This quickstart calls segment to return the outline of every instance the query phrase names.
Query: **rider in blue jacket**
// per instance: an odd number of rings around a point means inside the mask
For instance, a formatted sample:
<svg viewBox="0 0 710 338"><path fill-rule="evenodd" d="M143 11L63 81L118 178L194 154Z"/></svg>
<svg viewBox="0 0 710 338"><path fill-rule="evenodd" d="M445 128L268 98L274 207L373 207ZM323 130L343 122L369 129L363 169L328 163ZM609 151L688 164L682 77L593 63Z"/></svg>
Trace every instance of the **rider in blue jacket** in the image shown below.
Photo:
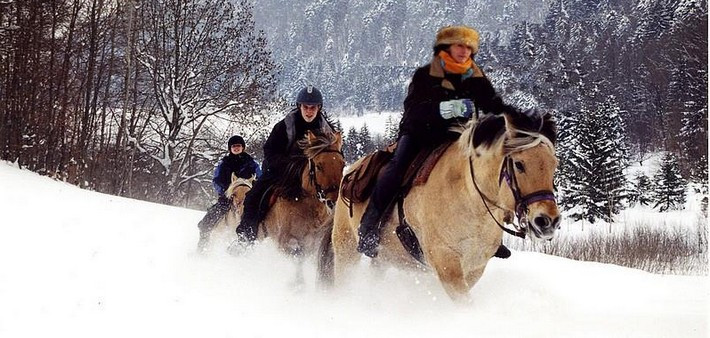
<svg viewBox="0 0 710 338"><path fill-rule="evenodd" d="M213 186L218 198L217 202L208 209L206 214L198 224L200 232L200 238L198 245L198 250L204 250L206 244L209 239L209 235L211 231L220 219L226 214L230 207L231 203L231 196L225 196L225 192L231 183L231 177L233 173L240 178L248 179L254 176L258 179L261 175L261 170L258 164L249 154L245 152L245 141L241 136L235 135L230 138L228 142L229 154L223 158L218 164L213 175Z"/></svg>

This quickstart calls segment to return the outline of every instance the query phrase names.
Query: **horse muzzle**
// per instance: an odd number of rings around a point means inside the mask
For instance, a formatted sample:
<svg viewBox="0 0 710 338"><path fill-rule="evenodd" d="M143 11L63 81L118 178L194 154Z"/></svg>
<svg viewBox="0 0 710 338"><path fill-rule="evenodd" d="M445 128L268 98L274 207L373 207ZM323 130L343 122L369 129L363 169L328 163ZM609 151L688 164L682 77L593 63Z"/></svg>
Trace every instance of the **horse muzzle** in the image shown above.
<svg viewBox="0 0 710 338"><path fill-rule="evenodd" d="M333 202L337 201L337 200L339 196L339 186L335 185L333 185L321 190L317 194L318 199L322 202L329 202L327 201Z"/></svg>
<svg viewBox="0 0 710 338"><path fill-rule="evenodd" d="M561 216L556 203L549 201L541 201L531 205L526 214L526 221L529 229L536 238L550 240L554 237L555 233L560 227Z"/></svg>

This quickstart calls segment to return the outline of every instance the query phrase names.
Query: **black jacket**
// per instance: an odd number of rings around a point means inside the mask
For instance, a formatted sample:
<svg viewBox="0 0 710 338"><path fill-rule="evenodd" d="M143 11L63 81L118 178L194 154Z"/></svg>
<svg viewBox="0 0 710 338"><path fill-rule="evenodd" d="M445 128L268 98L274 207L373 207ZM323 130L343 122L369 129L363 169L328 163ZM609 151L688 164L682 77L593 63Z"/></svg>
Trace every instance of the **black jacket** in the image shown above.
<svg viewBox="0 0 710 338"><path fill-rule="evenodd" d="M253 176L257 178L262 174L258 164L256 162L249 154L243 152L238 155L230 154L226 156L220 161L215 170L213 178L213 186L218 196L222 196L231 183L231 174L233 173L238 177L247 179Z"/></svg>
<svg viewBox="0 0 710 338"><path fill-rule="evenodd" d="M275 125L272 130L264 145L264 161L263 166L265 174L270 175L279 175L283 173L293 157L303 157L303 151L297 146L297 141L303 138L309 129L316 134L321 134L334 131L321 110L312 122L308 123L302 118L299 108L295 108L289 112L286 117Z"/></svg>
<svg viewBox="0 0 710 338"><path fill-rule="evenodd" d="M504 104L502 100L496 93L491 83L474 63L474 76L462 80L462 75L445 73L437 56L432 62L416 70L410 83L407 96L404 102L404 112L400 125L399 135L410 135L420 141L428 143L438 143L444 139L450 126L455 123L465 122L464 118L447 120L441 117L439 107L439 102L455 99L462 99L467 98L473 101L476 111L498 114L515 109L510 106Z"/></svg>

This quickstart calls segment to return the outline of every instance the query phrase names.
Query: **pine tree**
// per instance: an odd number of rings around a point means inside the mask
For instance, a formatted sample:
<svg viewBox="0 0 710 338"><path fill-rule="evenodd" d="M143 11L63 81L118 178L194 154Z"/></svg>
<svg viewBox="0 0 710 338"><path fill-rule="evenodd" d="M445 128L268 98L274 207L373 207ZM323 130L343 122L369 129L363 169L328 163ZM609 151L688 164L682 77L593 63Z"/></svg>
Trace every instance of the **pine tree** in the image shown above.
<svg viewBox="0 0 710 338"><path fill-rule="evenodd" d="M663 212L666 211L683 209L685 202L685 187L686 183L680 174L677 158L672 153L668 152L663 158L659 170L654 176L655 188L653 198L655 203L654 207Z"/></svg>
<svg viewBox="0 0 710 338"><path fill-rule="evenodd" d="M629 190L628 197L629 205L632 206L636 205L647 206L651 205L652 202L653 186L648 176L639 170L635 175L632 186Z"/></svg>
<svg viewBox="0 0 710 338"><path fill-rule="evenodd" d="M351 163L355 162L359 157L360 137L355 127L354 126L349 129L344 141L343 151L345 158L346 162Z"/></svg>
<svg viewBox="0 0 710 338"><path fill-rule="evenodd" d="M372 136L366 123L361 128L359 133L361 145L361 152L358 157L362 157L371 153L375 150L375 145L373 141Z"/></svg>
<svg viewBox="0 0 710 338"><path fill-rule="evenodd" d="M623 172L628 163L623 131L624 125L620 115L620 110L614 98L610 97L594 110L582 110L578 115L578 119L570 119L567 123L577 123L572 128L575 134L564 136L567 142L571 142L575 147L567 150L564 155L570 163L564 166L566 183L565 205L573 211L571 215L575 220L585 219L593 223L599 218L609 222L623 207L622 200L625 196L626 181Z"/></svg>
<svg viewBox="0 0 710 338"><path fill-rule="evenodd" d="M397 140L397 138L399 130L399 126L397 122L393 119L391 115L387 118L385 125L385 129L384 142L387 144L391 144Z"/></svg>

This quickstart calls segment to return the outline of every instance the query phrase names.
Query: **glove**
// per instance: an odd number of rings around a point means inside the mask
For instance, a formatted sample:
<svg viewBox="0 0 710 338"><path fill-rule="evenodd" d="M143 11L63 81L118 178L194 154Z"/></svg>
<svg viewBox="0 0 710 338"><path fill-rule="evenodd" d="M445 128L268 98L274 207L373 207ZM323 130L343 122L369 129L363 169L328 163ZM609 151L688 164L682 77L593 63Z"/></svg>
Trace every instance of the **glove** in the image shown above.
<svg viewBox="0 0 710 338"><path fill-rule="evenodd" d="M470 118L473 113L473 105L471 100L467 99L457 99L455 100L442 101L439 105L440 107L440 115L445 119L450 119L459 117Z"/></svg>

